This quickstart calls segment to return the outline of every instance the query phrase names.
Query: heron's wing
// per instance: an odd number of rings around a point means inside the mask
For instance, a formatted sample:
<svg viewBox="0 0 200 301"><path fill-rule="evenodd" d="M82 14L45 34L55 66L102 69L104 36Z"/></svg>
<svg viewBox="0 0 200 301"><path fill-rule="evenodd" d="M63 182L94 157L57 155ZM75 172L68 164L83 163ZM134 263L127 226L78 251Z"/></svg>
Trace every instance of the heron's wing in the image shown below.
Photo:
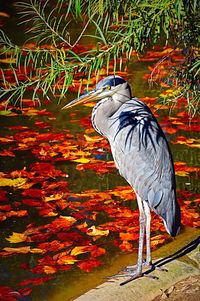
<svg viewBox="0 0 200 301"><path fill-rule="evenodd" d="M159 214L161 215L162 213L159 208L160 202L168 204L168 198L175 198L174 191L175 187L174 172L171 158L166 139L156 120L146 105L143 103L134 99L121 106L120 110L110 118L110 134L108 137L115 162L120 173L140 196L143 200L147 200L150 207Z"/></svg>

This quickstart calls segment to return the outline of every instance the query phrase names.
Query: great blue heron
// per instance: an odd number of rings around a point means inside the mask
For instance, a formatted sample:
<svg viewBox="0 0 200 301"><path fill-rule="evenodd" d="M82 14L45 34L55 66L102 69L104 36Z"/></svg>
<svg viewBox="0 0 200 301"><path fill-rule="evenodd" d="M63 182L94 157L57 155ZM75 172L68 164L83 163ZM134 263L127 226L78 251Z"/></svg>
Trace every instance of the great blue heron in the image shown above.
<svg viewBox="0 0 200 301"><path fill-rule="evenodd" d="M145 233L146 231L146 266L152 266L150 244L150 225L151 215L150 210L152 210L162 218L167 231L171 236L175 236L179 233L180 225L180 208L176 200L176 191L175 176L172 158L166 138L156 119L148 107L143 102L136 98L132 98L129 83L119 76L108 76L100 81L92 91L72 101L62 108L65 109L81 103L99 100L93 109L92 114L92 123L96 131L108 139L116 166L120 173L132 187L136 194L140 215L139 220L140 226L139 239L138 258L137 267L134 273L131 273L131 279L135 279L144 275L142 267L143 265L143 250Z"/></svg>

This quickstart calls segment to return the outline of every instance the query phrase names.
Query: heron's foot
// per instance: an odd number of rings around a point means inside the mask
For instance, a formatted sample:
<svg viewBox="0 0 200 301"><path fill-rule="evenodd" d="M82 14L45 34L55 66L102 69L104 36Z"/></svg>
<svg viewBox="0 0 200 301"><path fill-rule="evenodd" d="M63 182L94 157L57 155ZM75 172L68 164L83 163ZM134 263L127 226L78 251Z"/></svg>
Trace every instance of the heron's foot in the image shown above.
<svg viewBox="0 0 200 301"><path fill-rule="evenodd" d="M128 266L122 269L121 272L124 274L129 274L129 275L133 274L134 275L136 273L137 269L137 265L133 265L135 266Z"/></svg>
<svg viewBox="0 0 200 301"><path fill-rule="evenodd" d="M146 274L142 272L136 270L135 273L133 273L129 274L129 278L121 283L120 282L120 286L124 285L136 279L143 277L147 277L154 280L158 280L159 278L156 276Z"/></svg>
<svg viewBox="0 0 200 301"><path fill-rule="evenodd" d="M157 269L155 268L157 267L153 264L152 263L152 262L143 261L142 266L142 270L145 271L148 269L153 270ZM133 266L128 266L121 271L131 272L129 273L133 272L134 273L137 269L137 265Z"/></svg>
<svg viewBox="0 0 200 301"><path fill-rule="evenodd" d="M128 266L122 270L117 274L109 278L109 281L115 281L115 279L123 278L127 277L128 279L119 284L122 285L127 284L127 283L139 278L143 277L147 277L151 279L158 279L158 277L156 276L150 275L145 272L143 272L142 268L136 265L134 266Z"/></svg>
<svg viewBox="0 0 200 301"><path fill-rule="evenodd" d="M128 266L125 268L119 271L119 273L111 276L110 275L109 279L117 279L121 277L133 277L136 273L137 269L137 265L133 266Z"/></svg>
<svg viewBox="0 0 200 301"><path fill-rule="evenodd" d="M153 270L157 270L167 272L169 271L165 268L161 268L160 266L157 266L151 262L145 262L144 265L146 267L153 271Z"/></svg>
<svg viewBox="0 0 200 301"><path fill-rule="evenodd" d="M122 277L124 278L127 277L133 280L134 279L144 276L143 275L142 271L140 272L137 266L137 265L133 266L128 266L120 271L119 272L119 273L114 275L108 278L112 281L114 279L118 279Z"/></svg>

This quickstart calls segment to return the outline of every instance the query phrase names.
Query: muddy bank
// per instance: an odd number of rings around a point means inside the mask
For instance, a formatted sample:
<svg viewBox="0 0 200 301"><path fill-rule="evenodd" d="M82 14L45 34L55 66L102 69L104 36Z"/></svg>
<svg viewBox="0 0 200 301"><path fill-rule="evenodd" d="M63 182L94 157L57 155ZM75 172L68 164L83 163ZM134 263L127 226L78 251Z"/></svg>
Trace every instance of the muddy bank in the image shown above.
<svg viewBox="0 0 200 301"><path fill-rule="evenodd" d="M191 276L181 281L170 287L161 294L151 301L169 300L167 301L199 301L200 299L200 275L194 275L196 276Z"/></svg>
<svg viewBox="0 0 200 301"><path fill-rule="evenodd" d="M174 300L188 300L195 301L200 290L199 286L200 270L200 247L198 243L194 247L192 251L190 249L181 257L174 259L167 263L163 262L162 267L167 269L168 272L157 270L153 271L150 275L156 276L160 279L155 280L145 277L141 278L122 286L119 284L128 278L121 277L110 282L107 281L77 298L76 301L124 301L122 300L131 301L152 301L152 300L156 301L164 299L176 301ZM168 299L171 298L176 298L176 297L180 299ZM190 300L188 296L190 296Z"/></svg>

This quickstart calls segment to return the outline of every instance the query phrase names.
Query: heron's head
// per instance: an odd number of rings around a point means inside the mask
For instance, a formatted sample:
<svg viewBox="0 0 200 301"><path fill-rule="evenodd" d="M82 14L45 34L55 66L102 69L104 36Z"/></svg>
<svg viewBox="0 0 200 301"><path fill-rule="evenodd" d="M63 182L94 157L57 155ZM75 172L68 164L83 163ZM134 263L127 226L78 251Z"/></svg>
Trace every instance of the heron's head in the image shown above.
<svg viewBox="0 0 200 301"><path fill-rule="evenodd" d="M115 76L111 75L101 80L97 83L96 88L89 92L89 93L85 94L65 105L62 109L65 109L76 105L81 103L85 103L89 101L96 101L104 99L111 98L122 103L125 102L131 98L131 90L129 85L128 82L121 77L119 76Z"/></svg>

